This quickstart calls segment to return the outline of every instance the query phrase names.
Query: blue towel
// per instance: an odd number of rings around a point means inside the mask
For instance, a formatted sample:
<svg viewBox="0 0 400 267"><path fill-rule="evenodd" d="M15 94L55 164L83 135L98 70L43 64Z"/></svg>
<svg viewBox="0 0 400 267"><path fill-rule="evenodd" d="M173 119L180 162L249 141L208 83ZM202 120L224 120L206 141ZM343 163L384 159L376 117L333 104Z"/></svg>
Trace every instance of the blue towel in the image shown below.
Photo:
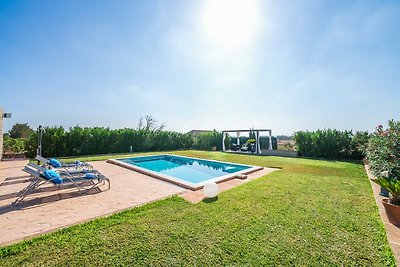
<svg viewBox="0 0 400 267"><path fill-rule="evenodd" d="M86 178L91 179L97 178L97 174L93 173L87 173L83 176Z"/></svg>
<svg viewBox="0 0 400 267"><path fill-rule="evenodd" d="M62 165L57 159L51 158L53 159L50 159L48 163L54 167L57 168L61 167Z"/></svg>
<svg viewBox="0 0 400 267"><path fill-rule="evenodd" d="M60 184L63 183L63 179L60 177L59 173L53 170L45 170L44 173L44 177L49 180L50 180L56 184Z"/></svg>

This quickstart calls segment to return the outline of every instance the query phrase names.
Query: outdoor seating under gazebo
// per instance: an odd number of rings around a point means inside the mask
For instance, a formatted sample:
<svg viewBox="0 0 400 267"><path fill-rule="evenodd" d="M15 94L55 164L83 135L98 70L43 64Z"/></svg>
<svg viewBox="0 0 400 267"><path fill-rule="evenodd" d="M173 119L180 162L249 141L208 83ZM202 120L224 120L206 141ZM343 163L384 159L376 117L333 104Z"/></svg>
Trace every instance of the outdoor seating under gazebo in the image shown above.
<svg viewBox="0 0 400 267"><path fill-rule="evenodd" d="M261 154L261 146L260 144L261 132L267 132L268 134L268 138L269 142L267 150L271 150L273 149L272 142L272 130L268 129L251 129L247 130L223 130L222 133L223 137L222 142L222 150L227 152L227 148L225 144L225 141L229 133L236 133L236 142L235 144L231 144L231 151L246 152L250 152L258 154ZM240 139L242 132L252 134L254 135L254 141L249 144L243 144L240 143ZM250 150L248 146L248 145L250 145Z"/></svg>

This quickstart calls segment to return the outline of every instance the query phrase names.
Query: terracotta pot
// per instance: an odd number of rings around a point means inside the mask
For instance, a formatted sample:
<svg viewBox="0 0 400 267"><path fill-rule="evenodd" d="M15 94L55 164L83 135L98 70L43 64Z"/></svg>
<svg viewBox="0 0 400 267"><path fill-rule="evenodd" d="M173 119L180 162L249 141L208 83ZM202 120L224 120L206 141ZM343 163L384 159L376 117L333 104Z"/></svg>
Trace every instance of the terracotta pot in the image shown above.
<svg viewBox="0 0 400 267"><path fill-rule="evenodd" d="M400 206L394 205L390 203L389 204L389 199L383 199L382 202L389 220L390 222L391 223L396 226L400 226Z"/></svg>

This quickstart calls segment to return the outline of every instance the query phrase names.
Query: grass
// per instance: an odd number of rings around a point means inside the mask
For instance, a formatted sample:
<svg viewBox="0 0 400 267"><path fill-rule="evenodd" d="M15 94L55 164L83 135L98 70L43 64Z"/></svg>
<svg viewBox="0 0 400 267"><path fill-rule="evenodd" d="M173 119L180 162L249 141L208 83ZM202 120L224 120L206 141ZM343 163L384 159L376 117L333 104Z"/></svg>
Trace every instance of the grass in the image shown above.
<svg viewBox="0 0 400 267"><path fill-rule="evenodd" d="M213 152L181 151L176 154L264 166L278 167L283 169L220 194L217 201L208 203L191 204L178 197L173 197L104 218L98 219L0 249L0 266L24 265L31 266L53 265L70 266L78 265L99 266L109 265L150 266L251 266L256 265L277 266L328 266L395 266L394 260L373 197L370 185L362 165L356 163L241 155ZM88 160L103 159L98 156Z"/></svg>

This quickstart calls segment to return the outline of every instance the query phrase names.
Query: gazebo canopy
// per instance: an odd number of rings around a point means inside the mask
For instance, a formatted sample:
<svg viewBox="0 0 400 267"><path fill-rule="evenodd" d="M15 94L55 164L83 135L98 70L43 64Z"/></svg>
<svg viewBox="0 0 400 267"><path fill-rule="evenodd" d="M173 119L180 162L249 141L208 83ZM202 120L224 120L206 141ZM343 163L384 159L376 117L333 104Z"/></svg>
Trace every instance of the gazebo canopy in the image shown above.
<svg viewBox="0 0 400 267"><path fill-rule="evenodd" d="M230 133L234 132L237 133L237 143L239 144L240 133L243 132L254 132L256 137L256 153L259 154L261 153L260 140L260 132L268 132L269 136L269 145L268 150L272 150L272 130L270 129L249 129L245 130L241 129L238 129L234 130L223 130L222 133L223 137L222 142L222 147L224 152L225 150L225 139L226 133Z"/></svg>

